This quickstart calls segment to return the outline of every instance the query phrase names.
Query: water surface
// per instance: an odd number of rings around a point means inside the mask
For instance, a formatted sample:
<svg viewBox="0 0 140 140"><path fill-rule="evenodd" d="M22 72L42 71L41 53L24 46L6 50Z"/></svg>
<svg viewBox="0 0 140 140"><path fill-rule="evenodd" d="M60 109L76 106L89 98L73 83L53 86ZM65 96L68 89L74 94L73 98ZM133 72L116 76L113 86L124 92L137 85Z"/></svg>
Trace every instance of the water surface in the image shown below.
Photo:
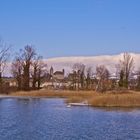
<svg viewBox="0 0 140 140"><path fill-rule="evenodd" d="M140 140L140 109L125 110L121 110L117 109L109 110L96 108L86 107L75 107L67 108L67 107L63 99L13 99L0 99L0 140Z"/></svg>

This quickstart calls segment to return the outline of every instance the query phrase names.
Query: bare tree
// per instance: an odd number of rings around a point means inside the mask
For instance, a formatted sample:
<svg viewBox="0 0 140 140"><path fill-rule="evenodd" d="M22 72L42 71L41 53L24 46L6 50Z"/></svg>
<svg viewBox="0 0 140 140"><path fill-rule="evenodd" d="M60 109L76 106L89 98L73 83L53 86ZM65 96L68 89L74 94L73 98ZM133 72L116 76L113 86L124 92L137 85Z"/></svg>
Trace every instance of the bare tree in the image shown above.
<svg viewBox="0 0 140 140"><path fill-rule="evenodd" d="M5 68L7 60L8 60L10 54L9 49L10 51L11 46L7 46L0 38L0 84L2 81L2 74Z"/></svg>
<svg viewBox="0 0 140 140"><path fill-rule="evenodd" d="M36 56L33 61L32 65L33 69L31 75L32 75L33 83L32 85L33 89L40 89L41 81L42 79L45 75L47 71L47 66L43 61L42 59L44 58L41 56Z"/></svg>
<svg viewBox="0 0 140 140"><path fill-rule="evenodd" d="M33 67L31 72L32 80L33 80L32 83L32 88L35 89L36 89L37 75L38 69L39 65L38 67L39 63L39 62L41 58L39 55L36 59L36 56L32 63L32 67Z"/></svg>
<svg viewBox="0 0 140 140"><path fill-rule="evenodd" d="M101 66L97 66L96 71L96 75L98 82L96 89L97 91L101 91L101 92L105 91L107 87L105 86L108 84L106 84L109 78L109 72L107 68L103 65L99 65Z"/></svg>
<svg viewBox="0 0 140 140"><path fill-rule="evenodd" d="M30 69L32 62L33 59L36 54L35 49L31 46L27 45L22 51L21 49L22 54L22 58L23 72L23 89L25 90L29 90L30 86Z"/></svg>
<svg viewBox="0 0 140 140"><path fill-rule="evenodd" d="M75 82L78 83L75 85L78 85L78 91L80 87L80 84L82 89L84 88L85 71L85 65L81 63L75 63L73 66L73 70L75 74L73 74L77 76L74 78L76 78Z"/></svg>
<svg viewBox="0 0 140 140"><path fill-rule="evenodd" d="M22 60L20 56L16 56L16 57L12 64L12 69L11 69L13 77L17 80L18 86L18 90L21 90L22 88L22 82L23 76L22 78L23 71Z"/></svg>
<svg viewBox="0 0 140 140"><path fill-rule="evenodd" d="M16 78L18 85L18 89L21 90L29 90L31 86L31 80L32 82L32 88L35 89L40 89L41 82L44 77L46 73L47 67L45 63L44 64L43 59L42 57L37 55L35 49L31 46L27 46L29 45L25 46L23 50L20 50L20 53L18 53L14 60L12 64L12 73L15 78Z"/></svg>
<svg viewBox="0 0 140 140"><path fill-rule="evenodd" d="M11 46L7 46L0 38L0 92L3 93L1 92L6 93L10 92L8 91L9 89L9 84L8 84L4 81L2 80L3 74L4 71L9 57L10 55L10 50Z"/></svg>
<svg viewBox="0 0 140 140"><path fill-rule="evenodd" d="M132 56L130 55L132 54L126 53L123 54L123 58L124 59L120 60L119 66L120 70L120 82L122 87L124 87L128 88L129 80L129 78L131 74L134 67L134 60Z"/></svg>
<svg viewBox="0 0 140 140"><path fill-rule="evenodd" d="M86 88L87 90L90 89L91 83L92 70L92 67L88 67L86 70Z"/></svg>
<svg viewBox="0 0 140 140"><path fill-rule="evenodd" d="M69 76L71 77L69 77L72 82L72 89L75 90L76 90L77 84L76 86L77 82L77 74L75 70L73 70L72 74Z"/></svg>
<svg viewBox="0 0 140 140"><path fill-rule="evenodd" d="M137 72L136 87L137 88L135 89L140 90L140 67Z"/></svg>

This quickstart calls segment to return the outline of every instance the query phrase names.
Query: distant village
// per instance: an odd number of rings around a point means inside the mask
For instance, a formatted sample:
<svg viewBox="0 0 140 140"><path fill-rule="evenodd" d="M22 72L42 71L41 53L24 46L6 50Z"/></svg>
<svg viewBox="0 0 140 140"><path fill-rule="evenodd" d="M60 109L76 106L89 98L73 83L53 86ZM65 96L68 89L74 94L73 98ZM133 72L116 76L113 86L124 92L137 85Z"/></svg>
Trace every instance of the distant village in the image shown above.
<svg viewBox="0 0 140 140"><path fill-rule="evenodd" d="M63 69L60 71L54 71L54 69L52 66L45 74L43 78L42 76L40 87L39 87L40 89L57 90L97 90L102 87L101 91L102 89L103 91L110 90L114 90L118 89L121 85L120 84L120 80L119 76L121 76L116 74L118 73L112 74L110 74L105 67L106 66L101 65L100 68L103 72L98 75L95 71L93 74L90 67L87 71L88 72L81 73L76 67L76 66L80 68L80 66L84 66L83 64L77 63L74 66L76 69L72 71L73 72L67 74L65 71L65 69ZM140 73L138 72L133 72L129 78L129 84L128 89L132 89L132 90L140 88L139 87L140 81ZM3 77L3 79L7 84L7 86L12 87L18 88L18 83L15 77ZM32 90L33 84L33 80L34 79L30 78L30 86ZM99 80L103 80L104 82L100 86ZM122 87L124 87L123 84ZM105 86L103 87L101 86ZM98 87L99 86L101 87Z"/></svg>

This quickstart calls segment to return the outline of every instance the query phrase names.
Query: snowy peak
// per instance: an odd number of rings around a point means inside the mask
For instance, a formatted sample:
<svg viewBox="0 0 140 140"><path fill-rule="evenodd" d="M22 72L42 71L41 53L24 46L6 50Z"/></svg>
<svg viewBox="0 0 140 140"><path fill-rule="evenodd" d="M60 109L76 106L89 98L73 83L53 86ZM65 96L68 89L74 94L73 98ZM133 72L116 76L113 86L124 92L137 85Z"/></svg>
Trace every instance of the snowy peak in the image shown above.
<svg viewBox="0 0 140 140"><path fill-rule="evenodd" d="M106 55L85 57L86 56L72 57L65 57L51 58L44 61L48 64L48 68L51 68L49 67L53 66L55 70L62 70L63 68L68 72L70 72L71 71L74 64L76 63L80 63L85 64L88 68L89 66L93 68L93 71L95 71L96 66L100 65L104 65L109 69L111 73L114 73L116 70L116 66L119 62L122 58L123 60L123 53L122 53L118 55ZM139 64L140 58L140 54L130 53L134 60L135 65L135 69L138 69L140 66L140 62Z"/></svg>

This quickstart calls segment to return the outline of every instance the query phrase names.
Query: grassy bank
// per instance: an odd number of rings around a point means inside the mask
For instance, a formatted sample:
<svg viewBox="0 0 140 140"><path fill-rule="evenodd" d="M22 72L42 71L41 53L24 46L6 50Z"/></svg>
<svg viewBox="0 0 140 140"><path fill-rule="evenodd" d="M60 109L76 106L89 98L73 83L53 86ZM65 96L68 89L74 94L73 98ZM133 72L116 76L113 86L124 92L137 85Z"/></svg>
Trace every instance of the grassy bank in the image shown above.
<svg viewBox="0 0 140 140"><path fill-rule="evenodd" d="M102 107L140 107L140 93L134 94L128 93L130 94L116 94L118 95L111 94L107 94L100 96L96 96L95 98L89 99L89 104L93 105L91 106Z"/></svg>
<svg viewBox="0 0 140 140"><path fill-rule="evenodd" d="M57 97L62 98L67 98L67 102L81 102L86 100L91 106L98 107L140 107L140 92L128 91L130 92L120 93L116 93L114 94L113 92L107 93L97 93L93 91L55 91L41 90L39 91L21 92L17 92L11 93L11 96L25 96L40 97L44 97L53 98Z"/></svg>

